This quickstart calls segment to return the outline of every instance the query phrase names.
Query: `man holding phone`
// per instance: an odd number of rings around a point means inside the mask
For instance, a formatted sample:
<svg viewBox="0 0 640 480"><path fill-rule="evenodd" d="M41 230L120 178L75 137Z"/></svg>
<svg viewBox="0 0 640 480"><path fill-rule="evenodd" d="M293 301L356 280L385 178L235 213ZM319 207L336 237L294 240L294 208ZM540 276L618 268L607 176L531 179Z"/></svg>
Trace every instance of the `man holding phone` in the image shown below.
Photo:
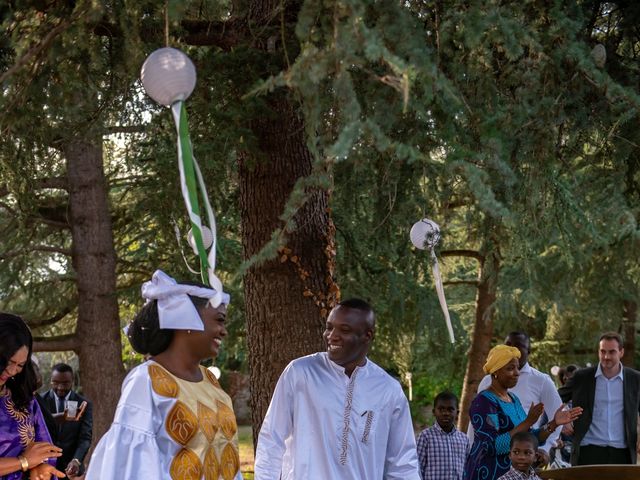
<svg viewBox="0 0 640 480"><path fill-rule="evenodd" d="M91 445L92 435L92 408L90 402L73 390L74 379L72 366L62 363L53 365L51 379L51 389L43 396L48 410L56 419L59 425L55 444L64 450L62 456L58 458L57 466L58 470L64 471L69 478L82 475L84 471L83 461Z"/></svg>

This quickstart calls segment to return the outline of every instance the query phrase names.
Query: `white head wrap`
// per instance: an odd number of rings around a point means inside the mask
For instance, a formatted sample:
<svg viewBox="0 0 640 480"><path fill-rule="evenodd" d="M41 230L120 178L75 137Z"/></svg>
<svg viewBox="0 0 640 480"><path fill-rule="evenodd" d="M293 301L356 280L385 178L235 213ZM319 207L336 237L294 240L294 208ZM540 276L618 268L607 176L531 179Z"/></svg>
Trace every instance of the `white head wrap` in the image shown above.
<svg viewBox="0 0 640 480"><path fill-rule="evenodd" d="M142 296L148 301L157 300L160 328L167 329L192 330L203 331L204 327L200 315L188 295L208 299L212 307L216 308L221 304L229 305L230 296L222 291L222 284L218 281L219 289L180 284L161 270L156 270L150 282L145 282L142 286Z"/></svg>

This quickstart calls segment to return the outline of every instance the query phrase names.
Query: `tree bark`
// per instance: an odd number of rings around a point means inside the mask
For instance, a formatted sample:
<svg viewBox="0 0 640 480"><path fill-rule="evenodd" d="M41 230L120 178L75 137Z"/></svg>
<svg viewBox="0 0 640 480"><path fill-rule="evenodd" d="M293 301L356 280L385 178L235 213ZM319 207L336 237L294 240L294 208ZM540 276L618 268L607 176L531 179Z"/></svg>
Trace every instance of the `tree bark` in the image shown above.
<svg viewBox="0 0 640 480"><path fill-rule="evenodd" d="M635 368L636 334L636 326L638 311L638 305L635 301L629 300L625 300L623 303L623 324L622 324L624 343L624 356L622 357L622 361L625 366Z"/></svg>
<svg viewBox="0 0 640 480"><path fill-rule="evenodd" d="M87 398L99 404L100 408L93 409L93 440L99 439L111 423L117 403L124 374L121 355L120 325L116 291L116 260L108 202L108 191L103 169L102 139L98 137L90 139L74 139L63 148L66 156L71 230L72 234L72 262L77 276L78 304L78 317L76 337L82 340L77 347L83 390Z"/></svg>
<svg viewBox="0 0 640 480"><path fill-rule="evenodd" d="M466 431L469 423L469 411L470 405L477 392L478 386L484 375L483 366L490 348L493 335L493 313L497 290L497 280L499 268L499 258L496 251L491 250L481 257L480 267L478 276L479 280L476 299L476 307L474 325L463 386L459 411L458 428L462 431Z"/></svg>
<svg viewBox="0 0 640 480"><path fill-rule="evenodd" d="M287 236L286 247L280 250L279 257L249 268L244 277L245 299L248 335L252 420L255 443L275 385L282 371L292 359L324 349L322 334L327 313L336 303L338 291L333 279L335 249L334 244L334 229L330 216L327 191L315 190L295 218L297 229ZM312 157L305 144L303 121L285 94L278 92L269 99L272 118L263 117L252 122L251 127L258 141L259 152L245 152L240 155L240 177L242 236L245 259L255 255L271 238L273 231L284 226L280 216L297 180L310 174L312 170Z"/></svg>

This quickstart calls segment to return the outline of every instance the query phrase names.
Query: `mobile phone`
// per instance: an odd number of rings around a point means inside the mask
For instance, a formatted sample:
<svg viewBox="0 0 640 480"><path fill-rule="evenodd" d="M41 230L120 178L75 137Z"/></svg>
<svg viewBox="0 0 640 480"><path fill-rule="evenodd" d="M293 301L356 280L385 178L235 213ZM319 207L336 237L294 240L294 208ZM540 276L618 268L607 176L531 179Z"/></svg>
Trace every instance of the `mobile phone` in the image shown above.
<svg viewBox="0 0 640 480"><path fill-rule="evenodd" d="M67 411L67 416L70 417L74 417L77 415L78 403L77 401L72 401L70 400L65 402L65 407Z"/></svg>

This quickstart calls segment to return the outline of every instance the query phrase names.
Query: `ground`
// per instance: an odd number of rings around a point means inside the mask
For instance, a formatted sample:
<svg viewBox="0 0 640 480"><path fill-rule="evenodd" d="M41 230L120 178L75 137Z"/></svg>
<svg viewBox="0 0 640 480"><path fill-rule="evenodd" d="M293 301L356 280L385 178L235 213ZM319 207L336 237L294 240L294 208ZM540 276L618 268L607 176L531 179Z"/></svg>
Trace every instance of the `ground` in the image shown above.
<svg viewBox="0 0 640 480"><path fill-rule="evenodd" d="M238 435L239 445L240 465L244 480L253 480L254 476L253 474L254 468L254 454L253 447L252 430L251 426L239 426Z"/></svg>

